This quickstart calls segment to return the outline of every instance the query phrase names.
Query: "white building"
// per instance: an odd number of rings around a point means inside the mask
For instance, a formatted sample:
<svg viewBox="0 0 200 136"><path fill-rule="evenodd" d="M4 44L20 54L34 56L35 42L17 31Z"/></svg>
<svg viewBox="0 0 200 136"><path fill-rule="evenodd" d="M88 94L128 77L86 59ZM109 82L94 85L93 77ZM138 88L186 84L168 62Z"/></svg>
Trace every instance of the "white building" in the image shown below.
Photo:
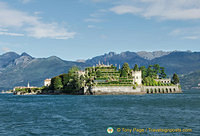
<svg viewBox="0 0 200 136"><path fill-rule="evenodd" d="M160 82L166 84L167 84L171 83L171 79L155 79L155 81Z"/></svg>
<svg viewBox="0 0 200 136"><path fill-rule="evenodd" d="M30 83L28 82L27 86L18 86L13 88L13 92L14 91L18 89L30 89L37 88L39 87L30 86Z"/></svg>
<svg viewBox="0 0 200 136"><path fill-rule="evenodd" d="M132 71L133 80L133 84L137 83L138 85L142 85L142 71Z"/></svg>
<svg viewBox="0 0 200 136"><path fill-rule="evenodd" d="M44 86L50 86L51 82L51 79L45 79L44 82Z"/></svg>

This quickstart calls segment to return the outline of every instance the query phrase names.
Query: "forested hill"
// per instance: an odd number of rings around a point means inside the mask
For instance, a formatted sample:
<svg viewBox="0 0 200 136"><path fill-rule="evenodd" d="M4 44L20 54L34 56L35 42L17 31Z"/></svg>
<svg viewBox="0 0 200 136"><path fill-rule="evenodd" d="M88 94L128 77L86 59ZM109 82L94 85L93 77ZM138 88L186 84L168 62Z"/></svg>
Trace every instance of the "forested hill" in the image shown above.
<svg viewBox="0 0 200 136"><path fill-rule="evenodd" d="M39 86L43 85L43 80L58 75L62 73L67 73L69 68L73 66L77 66L83 69L88 66L96 65L100 61L106 63L121 65L122 66L125 62L129 63L129 64L132 69L136 63L140 66L146 66L155 64L159 64L160 66L165 67L165 70L168 75L172 75L174 73L178 73L179 75L186 74L200 70L200 52L180 52L176 51L172 52L164 52L160 51L155 53L148 52L145 56L145 52L139 53L126 51L128 52L123 52L119 54L112 52L99 56L89 59L84 62L66 61L54 56L46 58L35 58L25 52L20 55L14 52L10 52L0 55L0 90L5 89L11 88L15 86L22 85L27 85L28 81L29 81L31 85L35 86Z"/></svg>
<svg viewBox="0 0 200 136"><path fill-rule="evenodd" d="M186 75L185 75L182 77L180 79L182 86L184 89L190 89L198 87L198 85L200 82L200 70Z"/></svg>
<svg viewBox="0 0 200 136"><path fill-rule="evenodd" d="M176 51L169 53L165 53L159 57L152 59L153 60L145 59L145 58L138 55L137 53L133 52L125 52L118 54L113 52L92 58L87 60L86 63L91 64L97 64L99 60L100 61L106 63L116 64L120 64L122 67L122 64L126 62L129 63L130 67L134 67L135 64L138 64L140 66L146 66L155 64L159 64L160 66L165 67L166 73L170 75L171 75L174 73L183 74L187 74L195 71L200 70L200 52L183 52Z"/></svg>
<svg viewBox="0 0 200 136"><path fill-rule="evenodd" d="M22 55L17 55L14 53L7 53L5 54L0 56L0 82L0 90L13 88L15 86L22 86L27 85L28 82L30 82L30 85L35 86L42 86L43 84L44 79L53 77L58 75L62 73L67 73L69 69L73 66L77 66L81 68L84 68L89 65L82 63L81 63L69 61L65 61L55 56L50 57L46 58L34 58L29 55L25 53L21 54ZM3 61L1 61L1 60L5 60Z"/></svg>

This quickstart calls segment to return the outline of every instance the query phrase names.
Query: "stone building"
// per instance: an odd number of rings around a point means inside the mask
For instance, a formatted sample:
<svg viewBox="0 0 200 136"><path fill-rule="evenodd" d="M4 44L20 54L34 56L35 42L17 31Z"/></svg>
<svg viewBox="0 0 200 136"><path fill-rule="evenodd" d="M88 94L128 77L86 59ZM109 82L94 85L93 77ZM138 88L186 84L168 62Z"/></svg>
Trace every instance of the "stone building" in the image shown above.
<svg viewBox="0 0 200 136"><path fill-rule="evenodd" d="M28 86L18 86L13 88L13 92L14 91L17 89L30 89L37 88L39 87L30 86L29 81L27 85Z"/></svg>
<svg viewBox="0 0 200 136"><path fill-rule="evenodd" d="M142 71L132 71L133 80L133 84L137 83L138 85L142 85Z"/></svg>
<svg viewBox="0 0 200 136"><path fill-rule="evenodd" d="M167 84L171 83L171 79L170 78L168 79L155 79L155 81L159 82L160 81L162 83Z"/></svg>
<svg viewBox="0 0 200 136"><path fill-rule="evenodd" d="M85 71L78 71L78 75L80 78L81 74L83 76L85 76Z"/></svg>
<svg viewBox="0 0 200 136"><path fill-rule="evenodd" d="M44 82L44 86L50 86L51 82L51 79L45 79Z"/></svg>

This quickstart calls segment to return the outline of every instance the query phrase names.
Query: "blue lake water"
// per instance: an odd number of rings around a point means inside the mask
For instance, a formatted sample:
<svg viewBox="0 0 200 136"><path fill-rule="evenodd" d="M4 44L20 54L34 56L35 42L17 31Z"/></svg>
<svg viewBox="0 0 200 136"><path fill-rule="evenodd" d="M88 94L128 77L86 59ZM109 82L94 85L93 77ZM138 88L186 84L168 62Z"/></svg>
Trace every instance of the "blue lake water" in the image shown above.
<svg viewBox="0 0 200 136"><path fill-rule="evenodd" d="M16 96L9 94L0 94L0 136L20 136L22 135L27 136L31 135L52 136L50 135L59 136L129 136L133 135L150 136L200 136L200 90L191 90L189 91L185 91L181 94L158 94L138 95L94 96L83 96L61 95L46 95L24 96ZM150 132L148 128L157 129L180 129L188 132L176 132L172 133L156 132ZM143 130L144 128L145 132L129 132L126 130L134 128ZM115 130L112 134L108 134L106 130L109 126Z"/></svg>

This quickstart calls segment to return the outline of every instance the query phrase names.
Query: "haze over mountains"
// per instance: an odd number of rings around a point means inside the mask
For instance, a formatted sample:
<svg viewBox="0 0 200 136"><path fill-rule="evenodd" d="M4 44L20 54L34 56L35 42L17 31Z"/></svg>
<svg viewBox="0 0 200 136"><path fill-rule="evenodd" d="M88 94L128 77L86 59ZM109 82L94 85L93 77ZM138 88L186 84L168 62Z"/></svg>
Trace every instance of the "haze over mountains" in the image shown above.
<svg viewBox="0 0 200 136"><path fill-rule="evenodd" d="M140 66L147 66L153 64L158 64L166 68L166 73L170 75L174 73L183 74L188 74L200 70L200 52L179 52L181 51L167 52L160 51L154 52L132 52L126 51L128 52L123 52L119 54L113 52L107 53L103 55L94 57L90 59L84 61L82 60L78 62L72 61L66 61L54 56L46 58L35 58L25 52L20 55L14 52L10 52L0 55L0 90L13 88L15 86L27 85L28 81L32 86L42 86L44 79L53 77L62 73L66 73L73 66L77 66L83 69L88 66L94 65L100 62L113 64L117 64L118 67L123 65L124 62L128 62L131 68L136 64Z"/></svg>

